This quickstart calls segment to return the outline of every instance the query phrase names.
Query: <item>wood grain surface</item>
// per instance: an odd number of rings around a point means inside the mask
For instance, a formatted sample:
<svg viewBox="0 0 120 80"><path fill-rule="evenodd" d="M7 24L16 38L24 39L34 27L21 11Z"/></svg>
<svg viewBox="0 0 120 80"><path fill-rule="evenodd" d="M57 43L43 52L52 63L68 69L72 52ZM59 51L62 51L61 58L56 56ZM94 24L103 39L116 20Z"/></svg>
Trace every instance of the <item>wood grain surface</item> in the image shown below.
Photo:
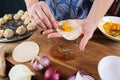
<svg viewBox="0 0 120 80"><path fill-rule="evenodd" d="M42 56L44 55L49 57L51 61L50 67L51 66L57 67L60 70L62 74L62 79L60 80L67 80L68 76L72 75L73 74L78 70L81 70L83 73L92 75L95 79L96 80L100 80L98 73L97 66L99 61L104 57L110 55L115 55L120 56L120 52L119 48L117 50L117 47L119 47L120 47L120 46L119 42L116 42L116 43L110 40L105 37L99 32L100 35L98 37L98 32L94 33L96 34L91 40L87 45L87 46L84 52L80 52L78 46L80 39L80 38L74 41L68 41L64 39L48 39L40 34L40 31L38 31L32 35L29 39L25 40L26 41L34 41L38 43L40 47L40 50L39 55ZM44 80L43 77L45 69L40 72L36 72L36 76L34 77L38 78L34 80ZM13 60L13 58L9 54L6 58L6 60L15 65L16 64L21 64L19 63L17 62ZM28 63L21 63L24 64L25 64L29 66L31 70L35 72L32 68L30 64L30 62L26 62ZM21 42L16 42L14 43L7 43L7 45L15 45ZM113 46L117 45L118 46L116 47L110 47L109 45ZM104 41L108 41L110 43L108 43ZM11 50L10 52L12 52ZM101 36L103 37L100 37ZM116 45L113 45L114 44Z"/></svg>

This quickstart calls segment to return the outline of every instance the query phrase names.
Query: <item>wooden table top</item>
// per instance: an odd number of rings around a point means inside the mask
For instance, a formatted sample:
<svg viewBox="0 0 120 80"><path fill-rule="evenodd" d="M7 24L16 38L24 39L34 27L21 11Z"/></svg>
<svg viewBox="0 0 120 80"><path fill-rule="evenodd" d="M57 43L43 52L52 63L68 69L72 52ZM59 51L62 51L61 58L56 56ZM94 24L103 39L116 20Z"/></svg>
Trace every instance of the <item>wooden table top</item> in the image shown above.
<svg viewBox="0 0 120 80"><path fill-rule="evenodd" d="M120 42L115 41L111 40L106 37L98 30L96 30L94 35L91 40L91 41L95 42L99 44L106 45L104 46L110 47L115 49L120 50Z"/></svg>
<svg viewBox="0 0 120 80"><path fill-rule="evenodd" d="M104 36L101 32L97 30L94 35L92 39L91 39L87 45L87 46L84 52L80 52L78 48L78 44L80 40L81 39L78 39L74 41L68 41L64 39L48 39L45 37L41 36L39 31L38 31L34 34L28 39L26 40L34 41L38 43L41 49L39 54L40 56L44 55L49 57L51 61L50 67L51 66L57 67L61 72L62 74L62 80L66 80L68 77L69 76L73 74L79 69L83 72L83 73L92 75L95 79L96 80L100 80L97 69L98 62L104 57L110 55L115 55L120 56L120 42L117 42L110 40ZM35 80L39 80L39 79L43 80L44 70L40 72L36 72L36 76L34 77L39 78ZM6 60L15 65L16 64L21 64L19 63L14 61L12 57L7 55ZM7 49L11 44L15 46L13 46L14 48L17 44L21 42L16 42L14 43L7 43ZM21 63L28 65L33 72L35 72L32 68L30 64L30 62L26 63ZM9 49L12 50L13 48ZM1 44L3 44L2 42Z"/></svg>

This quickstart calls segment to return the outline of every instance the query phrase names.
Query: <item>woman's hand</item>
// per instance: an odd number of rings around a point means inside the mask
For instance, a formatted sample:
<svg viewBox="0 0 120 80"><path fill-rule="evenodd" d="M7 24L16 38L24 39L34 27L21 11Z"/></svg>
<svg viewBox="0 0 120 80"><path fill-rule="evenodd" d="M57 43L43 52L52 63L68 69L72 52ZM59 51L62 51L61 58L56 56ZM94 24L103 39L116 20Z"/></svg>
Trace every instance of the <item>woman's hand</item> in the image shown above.
<svg viewBox="0 0 120 80"><path fill-rule="evenodd" d="M97 27L94 27L95 25L91 23L90 23L86 20L84 20L80 21L82 20L77 20L78 24L82 26L82 32L83 36L81 40L79 45L79 49L82 51L84 51L85 48L89 40L92 38L93 34Z"/></svg>
<svg viewBox="0 0 120 80"><path fill-rule="evenodd" d="M25 0L26 4L27 4L27 8L31 19L38 27L39 28L43 29L44 30L43 35L47 34L49 39L50 38L62 37L62 35L56 32L56 28L58 25L55 20L48 6L45 2L41 1L39 3L39 0ZM82 26L83 36L80 42L79 46L80 50L84 51L85 47L87 44L89 40L93 35L94 32L97 27L97 25L102 17L103 17L112 4L114 0L95 0L89 13L87 17L86 16L86 20L75 20L79 23L78 24Z"/></svg>
<svg viewBox="0 0 120 80"><path fill-rule="evenodd" d="M57 25L55 20L48 6L44 1L41 1L37 3L32 5L31 7L28 7L28 10L30 18L35 25L39 28L45 30L49 29L53 29L57 27Z"/></svg>
<svg viewBox="0 0 120 80"><path fill-rule="evenodd" d="M85 20L79 20L79 19L75 21L79 22L77 23L82 26L82 30L83 36L81 40L79 45L79 49L82 51L84 51L85 47L87 44L89 40L90 38L91 40L91 36L92 37L94 32L97 27L98 24L101 19L105 14L112 4L114 0L95 0L89 13ZM46 30L48 31L42 32L45 33L43 34L48 33L48 38L61 37L63 37L58 33L52 33L52 31L54 32L56 30L51 29L53 30ZM105 5L103 6L102 6L100 5ZM105 6L106 6L107 7L103 7Z"/></svg>
<svg viewBox="0 0 120 80"><path fill-rule="evenodd" d="M92 37L94 32L96 28L93 28L91 24L89 24L86 20L82 20L76 19L76 21L81 27L82 25L82 32L83 38L81 35L82 38L79 45L79 49L82 51L84 51L85 47L87 44L89 40L90 38L91 40L91 36ZM55 31L57 30L54 29L48 29L50 30L45 30L43 33L43 35L48 35L48 38L55 38L62 37L62 35Z"/></svg>

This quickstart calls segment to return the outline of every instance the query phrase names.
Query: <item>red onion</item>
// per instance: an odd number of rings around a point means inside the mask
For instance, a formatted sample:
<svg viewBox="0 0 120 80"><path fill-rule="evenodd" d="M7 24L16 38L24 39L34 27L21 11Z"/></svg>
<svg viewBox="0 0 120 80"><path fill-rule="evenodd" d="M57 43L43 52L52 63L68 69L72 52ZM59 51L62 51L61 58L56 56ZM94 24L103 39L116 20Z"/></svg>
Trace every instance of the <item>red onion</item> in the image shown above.
<svg viewBox="0 0 120 80"><path fill-rule="evenodd" d="M95 80L92 76L88 75L87 75L82 76L87 80Z"/></svg>
<svg viewBox="0 0 120 80"><path fill-rule="evenodd" d="M76 77L77 76L73 75L69 77L68 80L75 80Z"/></svg>
<svg viewBox="0 0 120 80"><path fill-rule="evenodd" d="M37 71L39 71L48 66L49 66L50 62L49 58L45 56L39 57L41 56L36 56L35 58L31 60L31 64L33 68Z"/></svg>
<svg viewBox="0 0 120 80"><path fill-rule="evenodd" d="M49 58L45 56L41 56L43 57L40 57L40 63L45 67L49 66L50 62Z"/></svg>
<svg viewBox="0 0 120 80"><path fill-rule="evenodd" d="M75 74L77 75L73 75L68 78L68 80L95 80L92 76L83 74L83 73L79 71Z"/></svg>
<svg viewBox="0 0 120 80"><path fill-rule="evenodd" d="M43 66L42 65L37 63L37 61L32 60L31 63L35 71L39 71L43 69Z"/></svg>
<svg viewBox="0 0 120 80"><path fill-rule="evenodd" d="M44 76L44 80L59 80L61 75L59 71L57 71L59 70L53 67L48 68L45 72Z"/></svg>

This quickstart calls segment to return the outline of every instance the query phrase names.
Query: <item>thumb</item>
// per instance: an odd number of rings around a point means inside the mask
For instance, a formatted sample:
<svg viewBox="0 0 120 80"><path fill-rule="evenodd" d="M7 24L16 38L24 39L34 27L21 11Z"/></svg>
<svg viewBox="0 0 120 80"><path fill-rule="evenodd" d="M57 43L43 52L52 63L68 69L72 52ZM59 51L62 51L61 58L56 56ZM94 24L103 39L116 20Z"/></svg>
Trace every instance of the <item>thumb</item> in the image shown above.
<svg viewBox="0 0 120 80"><path fill-rule="evenodd" d="M82 51L84 51L84 50L89 40L90 38L91 40L92 34L87 34L89 35L85 34L81 40L79 45L79 49Z"/></svg>

